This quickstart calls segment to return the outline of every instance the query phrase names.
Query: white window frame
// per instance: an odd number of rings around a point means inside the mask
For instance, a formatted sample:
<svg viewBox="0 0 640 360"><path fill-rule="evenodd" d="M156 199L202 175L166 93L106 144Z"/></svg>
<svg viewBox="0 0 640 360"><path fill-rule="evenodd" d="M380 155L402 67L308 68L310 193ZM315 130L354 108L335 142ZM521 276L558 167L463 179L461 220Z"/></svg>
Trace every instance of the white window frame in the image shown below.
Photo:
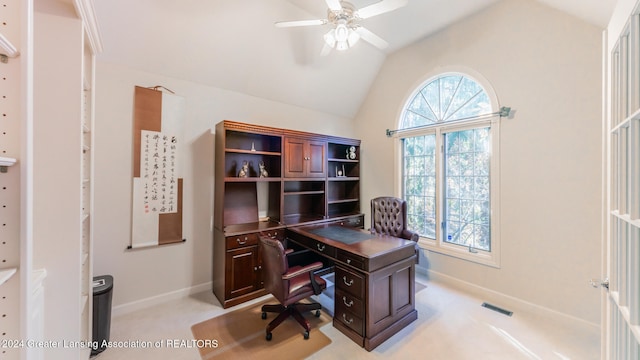
<svg viewBox="0 0 640 360"><path fill-rule="evenodd" d="M491 139L490 177L491 237L491 251L482 251L470 252L468 248L458 245L445 242L443 238L443 231L442 226L436 226L436 240L420 236L418 244L422 249L493 267L500 268L500 255L501 251L500 232L500 198L499 194L500 184L500 116L490 118L474 119L431 125L425 129L418 128L398 131L395 135L395 155L396 193L398 197L403 197L403 146L402 139L409 137L435 134L436 140L436 149L440 149L440 154L436 156L437 179L436 184L436 224L442 224L444 209L444 190L442 186L443 172L442 154L443 134L445 133L489 126ZM406 109L416 94L429 83L439 77L451 75L464 76L474 81L483 87L491 102L491 112L497 112L500 107L495 93L487 80L472 70L468 69L461 70L457 69L449 71L439 71L425 77L426 80L421 81L406 98L405 102L400 111L397 122L400 127Z"/></svg>

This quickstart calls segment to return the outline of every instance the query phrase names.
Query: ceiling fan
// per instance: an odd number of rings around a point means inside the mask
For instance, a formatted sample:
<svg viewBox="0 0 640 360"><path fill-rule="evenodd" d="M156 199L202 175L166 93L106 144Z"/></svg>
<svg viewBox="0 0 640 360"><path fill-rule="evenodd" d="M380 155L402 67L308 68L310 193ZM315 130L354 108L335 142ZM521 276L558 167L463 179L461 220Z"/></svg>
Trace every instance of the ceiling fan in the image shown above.
<svg viewBox="0 0 640 360"><path fill-rule="evenodd" d="M346 1L336 0L325 0L328 7L327 18L323 19L290 21L282 21L274 23L276 27L290 27L305 26L324 25L328 24L332 27L324 36L325 43L321 53L323 55L327 55L332 48L342 51L354 46L360 38L380 49L386 48L389 44L382 38L360 25L359 21L397 9L406 5L409 0L383 0L360 9L355 8L352 4Z"/></svg>

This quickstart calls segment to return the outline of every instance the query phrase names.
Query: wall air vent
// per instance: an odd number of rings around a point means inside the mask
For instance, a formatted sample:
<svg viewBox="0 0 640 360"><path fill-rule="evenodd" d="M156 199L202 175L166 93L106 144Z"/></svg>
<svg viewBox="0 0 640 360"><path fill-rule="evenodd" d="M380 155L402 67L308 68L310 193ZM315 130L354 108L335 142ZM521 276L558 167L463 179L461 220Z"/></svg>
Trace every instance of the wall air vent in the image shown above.
<svg viewBox="0 0 640 360"><path fill-rule="evenodd" d="M506 310L491 304L484 302L481 306L489 309L503 314L508 316L512 316L513 312L511 311Z"/></svg>

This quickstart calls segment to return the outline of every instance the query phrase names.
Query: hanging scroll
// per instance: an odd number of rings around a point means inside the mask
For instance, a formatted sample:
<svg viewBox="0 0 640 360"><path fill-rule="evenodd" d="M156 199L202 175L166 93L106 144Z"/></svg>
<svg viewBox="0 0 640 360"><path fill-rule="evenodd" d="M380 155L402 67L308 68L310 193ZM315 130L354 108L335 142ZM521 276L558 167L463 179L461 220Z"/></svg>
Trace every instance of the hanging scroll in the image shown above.
<svg viewBox="0 0 640 360"><path fill-rule="evenodd" d="M182 132L185 109L184 98L157 90L157 88L145 88L136 86L134 106L134 138L132 224L132 239L130 248L136 248L182 242L182 210L183 188L181 165L181 155L183 136Z"/></svg>

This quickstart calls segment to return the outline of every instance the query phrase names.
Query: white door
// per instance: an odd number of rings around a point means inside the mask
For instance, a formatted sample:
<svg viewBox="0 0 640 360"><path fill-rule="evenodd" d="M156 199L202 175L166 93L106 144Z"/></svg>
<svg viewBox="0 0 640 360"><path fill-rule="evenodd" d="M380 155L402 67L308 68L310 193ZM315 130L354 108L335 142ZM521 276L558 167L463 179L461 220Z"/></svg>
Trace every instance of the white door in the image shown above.
<svg viewBox="0 0 640 360"><path fill-rule="evenodd" d="M606 227L603 268L608 280L608 289L603 286L602 359L640 359L640 15L637 7L629 16L629 20L613 46L611 52L604 57L610 64L608 72L609 86L609 111L605 127L606 201L605 223Z"/></svg>

